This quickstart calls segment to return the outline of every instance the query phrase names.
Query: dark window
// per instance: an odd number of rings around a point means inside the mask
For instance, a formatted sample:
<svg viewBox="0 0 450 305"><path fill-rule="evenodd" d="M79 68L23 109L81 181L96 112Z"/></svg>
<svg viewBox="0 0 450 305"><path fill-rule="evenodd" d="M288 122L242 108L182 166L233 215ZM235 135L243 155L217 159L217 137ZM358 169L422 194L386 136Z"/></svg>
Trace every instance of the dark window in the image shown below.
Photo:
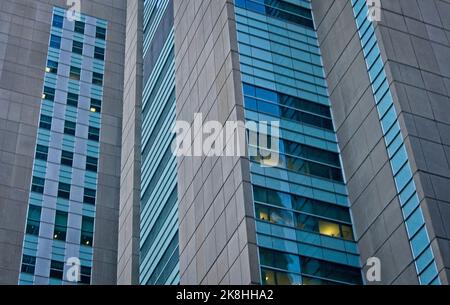
<svg viewBox="0 0 450 305"><path fill-rule="evenodd" d="M90 108L91 112L96 112L100 113L101 111L101 100L97 99L91 98L91 103Z"/></svg>
<svg viewBox="0 0 450 305"><path fill-rule="evenodd" d="M45 100L54 101L55 95L55 89L46 86L44 87L43 98Z"/></svg>
<svg viewBox="0 0 450 305"><path fill-rule="evenodd" d="M87 204L95 205L96 194L96 190L94 189L86 188L85 187L84 192L83 202Z"/></svg>
<svg viewBox="0 0 450 305"><path fill-rule="evenodd" d="M78 106L78 98L79 98L78 94L70 93L70 91L67 95L67 105L70 106L77 108Z"/></svg>
<svg viewBox="0 0 450 305"><path fill-rule="evenodd" d="M97 172L98 163L98 159L93 157L87 157L86 160L86 170L94 172Z"/></svg>
<svg viewBox="0 0 450 305"><path fill-rule="evenodd" d="M98 73L94 72L93 71L92 84L100 86L104 85L103 84L103 74Z"/></svg>
<svg viewBox="0 0 450 305"><path fill-rule="evenodd" d="M36 258L32 256L27 255L23 255L22 261L21 272L24 273L30 274L34 274L35 270Z"/></svg>
<svg viewBox="0 0 450 305"><path fill-rule="evenodd" d="M94 141L98 142L99 141L99 137L100 129L98 128L93 127L89 127L88 135L88 139Z"/></svg>
<svg viewBox="0 0 450 305"><path fill-rule="evenodd" d="M280 269L288 270L288 271L300 273L300 263L299 256L282 252L270 250L263 248L259 248L260 262L261 265L275 268Z"/></svg>
<svg viewBox="0 0 450 305"><path fill-rule="evenodd" d="M35 193L38 193L43 194L44 191L45 179L37 177L33 177L32 180L32 184L31 191Z"/></svg>
<svg viewBox="0 0 450 305"><path fill-rule="evenodd" d="M37 145L36 150L35 158L40 160L47 161L48 155L48 147L46 146L41 145Z"/></svg>
<svg viewBox="0 0 450 305"><path fill-rule="evenodd" d="M70 192L71 186L72 185L60 182L59 181L58 190L58 196L59 198L70 199Z"/></svg>
<svg viewBox="0 0 450 305"><path fill-rule="evenodd" d="M55 220L54 233L53 238L57 240L65 241L66 237L67 227L68 213L66 212L56 211Z"/></svg>
<svg viewBox="0 0 450 305"><path fill-rule="evenodd" d="M61 164L64 165L71 167L72 167L73 163L73 153L68 151L64 151L63 149L61 157Z"/></svg>
<svg viewBox="0 0 450 305"><path fill-rule="evenodd" d="M94 222L94 218L83 216L82 219L81 235L80 244L86 246L92 247L93 241Z"/></svg>
<svg viewBox="0 0 450 305"><path fill-rule="evenodd" d="M71 66L70 69L70 76L69 74L70 79L79 81L81 76L81 69L76 67Z"/></svg>
<svg viewBox="0 0 450 305"><path fill-rule="evenodd" d="M105 51L105 49L100 47L95 47L94 54L94 58L97 59L104 61Z"/></svg>
<svg viewBox="0 0 450 305"><path fill-rule="evenodd" d="M76 123L74 122L69 121L65 121L64 129L64 133L70 135L75 136L76 130Z"/></svg>
<svg viewBox="0 0 450 305"><path fill-rule="evenodd" d="M253 187L254 201L260 202L296 210L297 211L315 215L327 218L331 218L345 222L351 222L348 208L341 207L333 204L304 197L292 194L293 195L270 189L255 186Z"/></svg>
<svg viewBox="0 0 450 305"><path fill-rule="evenodd" d="M77 33L84 34L85 27L85 23L80 21L75 21L74 30Z"/></svg>
<svg viewBox="0 0 450 305"><path fill-rule="evenodd" d="M50 278L62 280L63 278L64 263L59 261L51 260L50 271Z"/></svg>
<svg viewBox="0 0 450 305"><path fill-rule="evenodd" d="M303 99L247 84L243 84L245 99L244 97L245 108L255 111L281 117L289 120L311 125L330 130L334 130L331 118L330 110L328 106L323 105Z"/></svg>
<svg viewBox="0 0 450 305"><path fill-rule="evenodd" d="M311 258L306 257L302 257L301 260L302 273L315 277L323 278L355 284L362 284L360 269L338 264L319 260Z"/></svg>
<svg viewBox="0 0 450 305"><path fill-rule="evenodd" d="M97 26L96 29L96 38L103 40L105 40L106 36L106 29L102 27Z"/></svg>
<svg viewBox="0 0 450 305"><path fill-rule="evenodd" d="M51 34L50 43L50 47L57 49L60 49L61 45L61 38L60 36L52 35Z"/></svg>
<svg viewBox="0 0 450 305"><path fill-rule="evenodd" d="M51 130L52 117L44 115L41 115L40 120L40 122L39 127L43 129Z"/></svg>
<svg viewBox="0 0 450 305"><path fill-rule="evenodd" d="M41 209L39 206L31 205L29 207L27 219L26 234L28 234L38 236L39 234L39 230L41 213Z"/></svg>
<svg viewBox="0 0 450 305"><path fill-rule="evenodd" d="M58 70L58 62L50 60L48 60L47 63L46 72L48 73L57 74Z"/></svg>
<svg viewBox="0 0 450 305"><path fill-rule="evenodd" d="M310 10L294 4L279 0L236 0L235 2L236 6L258 13L273 17L304 26L310 28L314 28L312 17Z"/></svg>
<svg viewBox="0 0 450 305"><path fill-rule="evenodd" d="M73 41L73 43L72 52L76 54L82 55L83 53L83 43L78 41Z"/></svg>
<svg viewBox="0 0 450 305"><path fill-rule="evenodd" d="M89 267L81 266L80 271L80 282L83 284L89 285L90 284L91 276L91 267Z"/></svg>
<svg viewBox="0 0 450 305"><path fill-rule="evenodd" d="M281 271L277 271L265 268L261 268L262 282L263 285L297 285L301 284L300 275Z"/></svg>
<svg viewBox="0 0 450 305"><path fill-rule="evenodd" d="M52 22L53 27L60 28L64 27L63 26L63 22L64 18L63 16L55 15L53 17L53 24Z"/></svg>

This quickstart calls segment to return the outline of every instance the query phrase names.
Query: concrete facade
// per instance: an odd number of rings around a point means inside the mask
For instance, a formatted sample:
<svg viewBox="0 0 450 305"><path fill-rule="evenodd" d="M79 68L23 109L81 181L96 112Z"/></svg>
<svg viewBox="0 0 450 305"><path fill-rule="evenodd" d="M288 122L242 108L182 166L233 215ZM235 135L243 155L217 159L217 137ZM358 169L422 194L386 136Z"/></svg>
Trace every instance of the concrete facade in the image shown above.
<svg viewBox="0 0 450 305"><path fill-rule="evenodd" d="M259 275L251 190L248 159L236 157L182 157L178 159L179 235L180 269L181 284L244 284L259 283ZM175 0L174 4L176 93L177 109L177 120L193 122L195 112L202 113L204 120L217 120L222 123L228 120L244 120L242 101L242 88L240 76L233 1L227 0L205 1L189 1Z"/></svg>
<svg viewBox="0 0 450 305"><path fill-rule="evenodd" d="M375 256L381 259L382 284L418 284L418 278L413 259L395 185L368 75L359 38L353 16L351 1L313 1L313 5L331 98L333 111L345 169L356 232L363 265L367 258ZM449 111L448 94L448 71L445 67L449 67L448 20L449 4L444 1L381 1L382 9L381 22L375 23L375 30L408 155L435 258L442 284L448 283L448 230L443 220L448 204L448 190L444 186L448 178L448 121L441 116Z"/></svg>
<svg viewBox="0 0 450 305"><path fill-rule="evenodd" d="M118 250L117 284L137 284L139 273L139 226L140 204L140 154L141 148L140 131L141 111L143 63L142 51L143 1L127 1L126 40L124 82L123 109L122 149L120 195L119 229Z"/></svg>
<svg viewBox="0 0 450 305"><path fill-rule="evenodd" d="M20 267L21 256L35 147L47 53L53 6L66 7L66 1L61 0L49 1L39 1L10 0L0 3L1 36L0 59L1 74L0 85L2 92L1 105L2 109L0 121L1 178L0 205L0 249L0 283L17 284ZM108 20L108 47L105 58L104 101L102 109L102 129L100 144L95 230L95 240L92 275L92 283L97 284L116 283L116 278L118 209L119 205L119 185L120 169L117 165L120 159L123 69L125 24L125 10L124 3L115 1L82 1L81 13Z"/></svg>

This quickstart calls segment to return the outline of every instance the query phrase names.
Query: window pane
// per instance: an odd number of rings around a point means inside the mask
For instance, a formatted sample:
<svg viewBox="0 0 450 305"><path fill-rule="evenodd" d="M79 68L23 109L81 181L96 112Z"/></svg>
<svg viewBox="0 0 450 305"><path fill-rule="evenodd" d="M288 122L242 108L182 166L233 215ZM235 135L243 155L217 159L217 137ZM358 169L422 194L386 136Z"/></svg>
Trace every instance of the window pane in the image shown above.
<svg viewBox="0 0 450 305"><path fill-rule="evenodd" d="M39 128L50 130L51 129L52 117L44 115L41 115L40 120Z"/></svg>
<svg viewBox="0 0 450 305"><path fill-rule="evenodd" d="M76 123L69 121L65 121L64 132L66 134L70 135L75 136L76 130Z"/></svg>
<svg viewBox="0 0 450 305"><path fill-rule="evenodd" d="M58 186L58 196L59 198L70 199L70 188L71 188L70 184L68 184L60 182Z"/></svg>
<svg viewBox="0 0 450 305"><path fill-rule="evenodd" d="M53 18L53 20L52 25L57 28L62 28L63 26L63 19L64 19L63 17L58 15L54 15Z"/></svg>
<svg viewBox="0 0 450 305"><path fill-rule="evenodd" d="M264 269L261 270L262 274L262 284L265 285L274 285L276 284L275 277L275 272L267 269L262 268Z"/></svg>
<svg viewBox="0 0 450 305"><path fill-rule="evenodd" d="M98 159L93 157L87 157L86 160L86 170L90 171L97 172L97 169Z"/></svg>
<svg viewBox="0 0 450 305"><path fill-rule="evenodd" d="M64 151L63 149L61 157L61 164L64 165L71 167L72 167L73 163L73 154L72 152Z"/></svg>
<svg viewBox="0 0 450 305"><path fill-rule="evenodd" d="M76 67L71 66L70 69L70 76L69 74L70 79L79 81L80 79L81 73L81 69Z"/></svg>
<svg viewBox="0 0 450 305"><path fill-rule="evenodd" d="M47 63L46 72L48 73L57 74L58 70L58 62L50 60L48 60Z"/></svg>
<svg viewBox="0 0 450 305"><path fill-rule="evenodd" d="M47 161L48 153L48 147L41 145L37 145L36 150L35 158L40 160Z"/></svg>
<svg viewBox="0 0 450 305"><path fill-rule="evenodd" d="M90 217L83 216L82 221L81 235L80 244L86 246L92 247L93 241L94 221L94 219Z"/></svg>
<svg viewBox="0 0 450 305"><path fill-rule="evenodd" d="M86 188L84 190L84 195L83 202L89 204L95 205L96 191L97 190Z"/></svg>
<svg viewBox="0 0 450 305"><path fill-rule="evenodd" d="M68 214L65 212L57 211L55 217L54 238L54 239L58 240L65 241L66 237L67 225Z"/></svg>
<svg viewBox="0 0 450 305"><path fill-rule="evenodd" d="M97 25L96 30L96 38L100 39L105 40L106 36L106 29L101 27L98 27Z"/></svg>
<svg viewBox="0 0 450 305"><path fill-rule="evenodd" d="M99 73L93 72L93 74L92 83L96 85L101 86L103 85L103 75Z"/></svg>
<svg viewBox="0 0 450 305"><path fill-rule="evenodd" d="M82 42L74 41L73 40L72 52L76 54L82 55L83 53L83 44Z"/></svg>
<svg viewBox="0 0 450 305"><path fill-rule="evenodd" d="M61 37L55 35L51 35L50 40L50 47L57 49L60 49L61 45Z"/></svg>
<svg viewBox="0 0 450 305"><path fill-rule="evenodd" d="M94 141L98 142L99 141L99 137L100 129L98 128L93 127L89 127L88 139Z"/></svg>
<svg viewBox="0 0 450 305"><path fill-rule="evenodd" d="M84 34L85 25L84 22L76 21L75 20L74 31L81 34Z"/></svg>
<svg viewBox="0 0 450 305"><path fill-rule="evenodd" d="M106 49L102 48L96 46L94 50L94 58L97 59L102 60L103 62L105 54L105 50Z"/></svg>
<svg viewBox="0 0 450 305"><path fill-rule="evenodd" d="M32 184L31 191L37 193L43 194L44 190L45 179L36 177L33 177L32 182Z"/></svg>
<svg viewBox="0 0 450 305"><path fill-rule="evenodd" d="M319 223L319 230L320 234L321 234L333 237L341 237L339 226L338 224L326 221L321 220L317 223Z"/></svg>
<svg viewBox="0 0 450 305"><path fill-rule="evenodd" d="M91 103L90 108L91 112L96 112L100 113L101 111L101 102L102 104L101 100L97 99L91 98Z"/></svg>

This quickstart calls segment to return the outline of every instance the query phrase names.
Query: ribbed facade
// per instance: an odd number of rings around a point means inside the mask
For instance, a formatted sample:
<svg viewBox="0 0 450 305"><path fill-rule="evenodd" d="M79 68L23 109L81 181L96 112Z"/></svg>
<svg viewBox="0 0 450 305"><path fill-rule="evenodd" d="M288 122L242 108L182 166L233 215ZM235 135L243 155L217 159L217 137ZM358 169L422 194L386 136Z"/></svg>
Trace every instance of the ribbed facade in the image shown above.
<svg viewBox="0 0 450 305"><path fill-rule="evenodd" d="M170 148L174 138L172 131L175 120L175 87L173 15L173 6L171 1L161 1L149 0L144 2L144 86L142 102L141 202L140 229L140 257L139 280L141 284L175 284L179 283L178 224L178 209L176 159Z"/></svg>
<svg viewBox="0 0 450 305"><path fill-rule="evenodd" d="M362 284L358 251L353 232L346 186L342 171L337 139L334 131L325 76L323 70L320 51L309 1L235 0L236 23L243 87L245 115L247 121L280 121L279 160L277 165L266 163L264 158L259 156L251 158L250 168L254 202L257 240L262 284Z"/></svg>

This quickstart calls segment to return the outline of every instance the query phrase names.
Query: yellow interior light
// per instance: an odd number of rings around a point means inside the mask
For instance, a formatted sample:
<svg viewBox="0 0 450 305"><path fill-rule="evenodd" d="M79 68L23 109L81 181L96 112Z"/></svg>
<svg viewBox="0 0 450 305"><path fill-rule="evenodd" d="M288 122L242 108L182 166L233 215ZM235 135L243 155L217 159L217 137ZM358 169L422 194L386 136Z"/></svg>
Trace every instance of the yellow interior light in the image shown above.
<svg viewBox="0 0 450 305"><path fill-rule="evenodd" d="M319 221L319 230L321 234L334 237L340 237L340 233L339 226L338 224L332 223L325 221Z"/></svg>

